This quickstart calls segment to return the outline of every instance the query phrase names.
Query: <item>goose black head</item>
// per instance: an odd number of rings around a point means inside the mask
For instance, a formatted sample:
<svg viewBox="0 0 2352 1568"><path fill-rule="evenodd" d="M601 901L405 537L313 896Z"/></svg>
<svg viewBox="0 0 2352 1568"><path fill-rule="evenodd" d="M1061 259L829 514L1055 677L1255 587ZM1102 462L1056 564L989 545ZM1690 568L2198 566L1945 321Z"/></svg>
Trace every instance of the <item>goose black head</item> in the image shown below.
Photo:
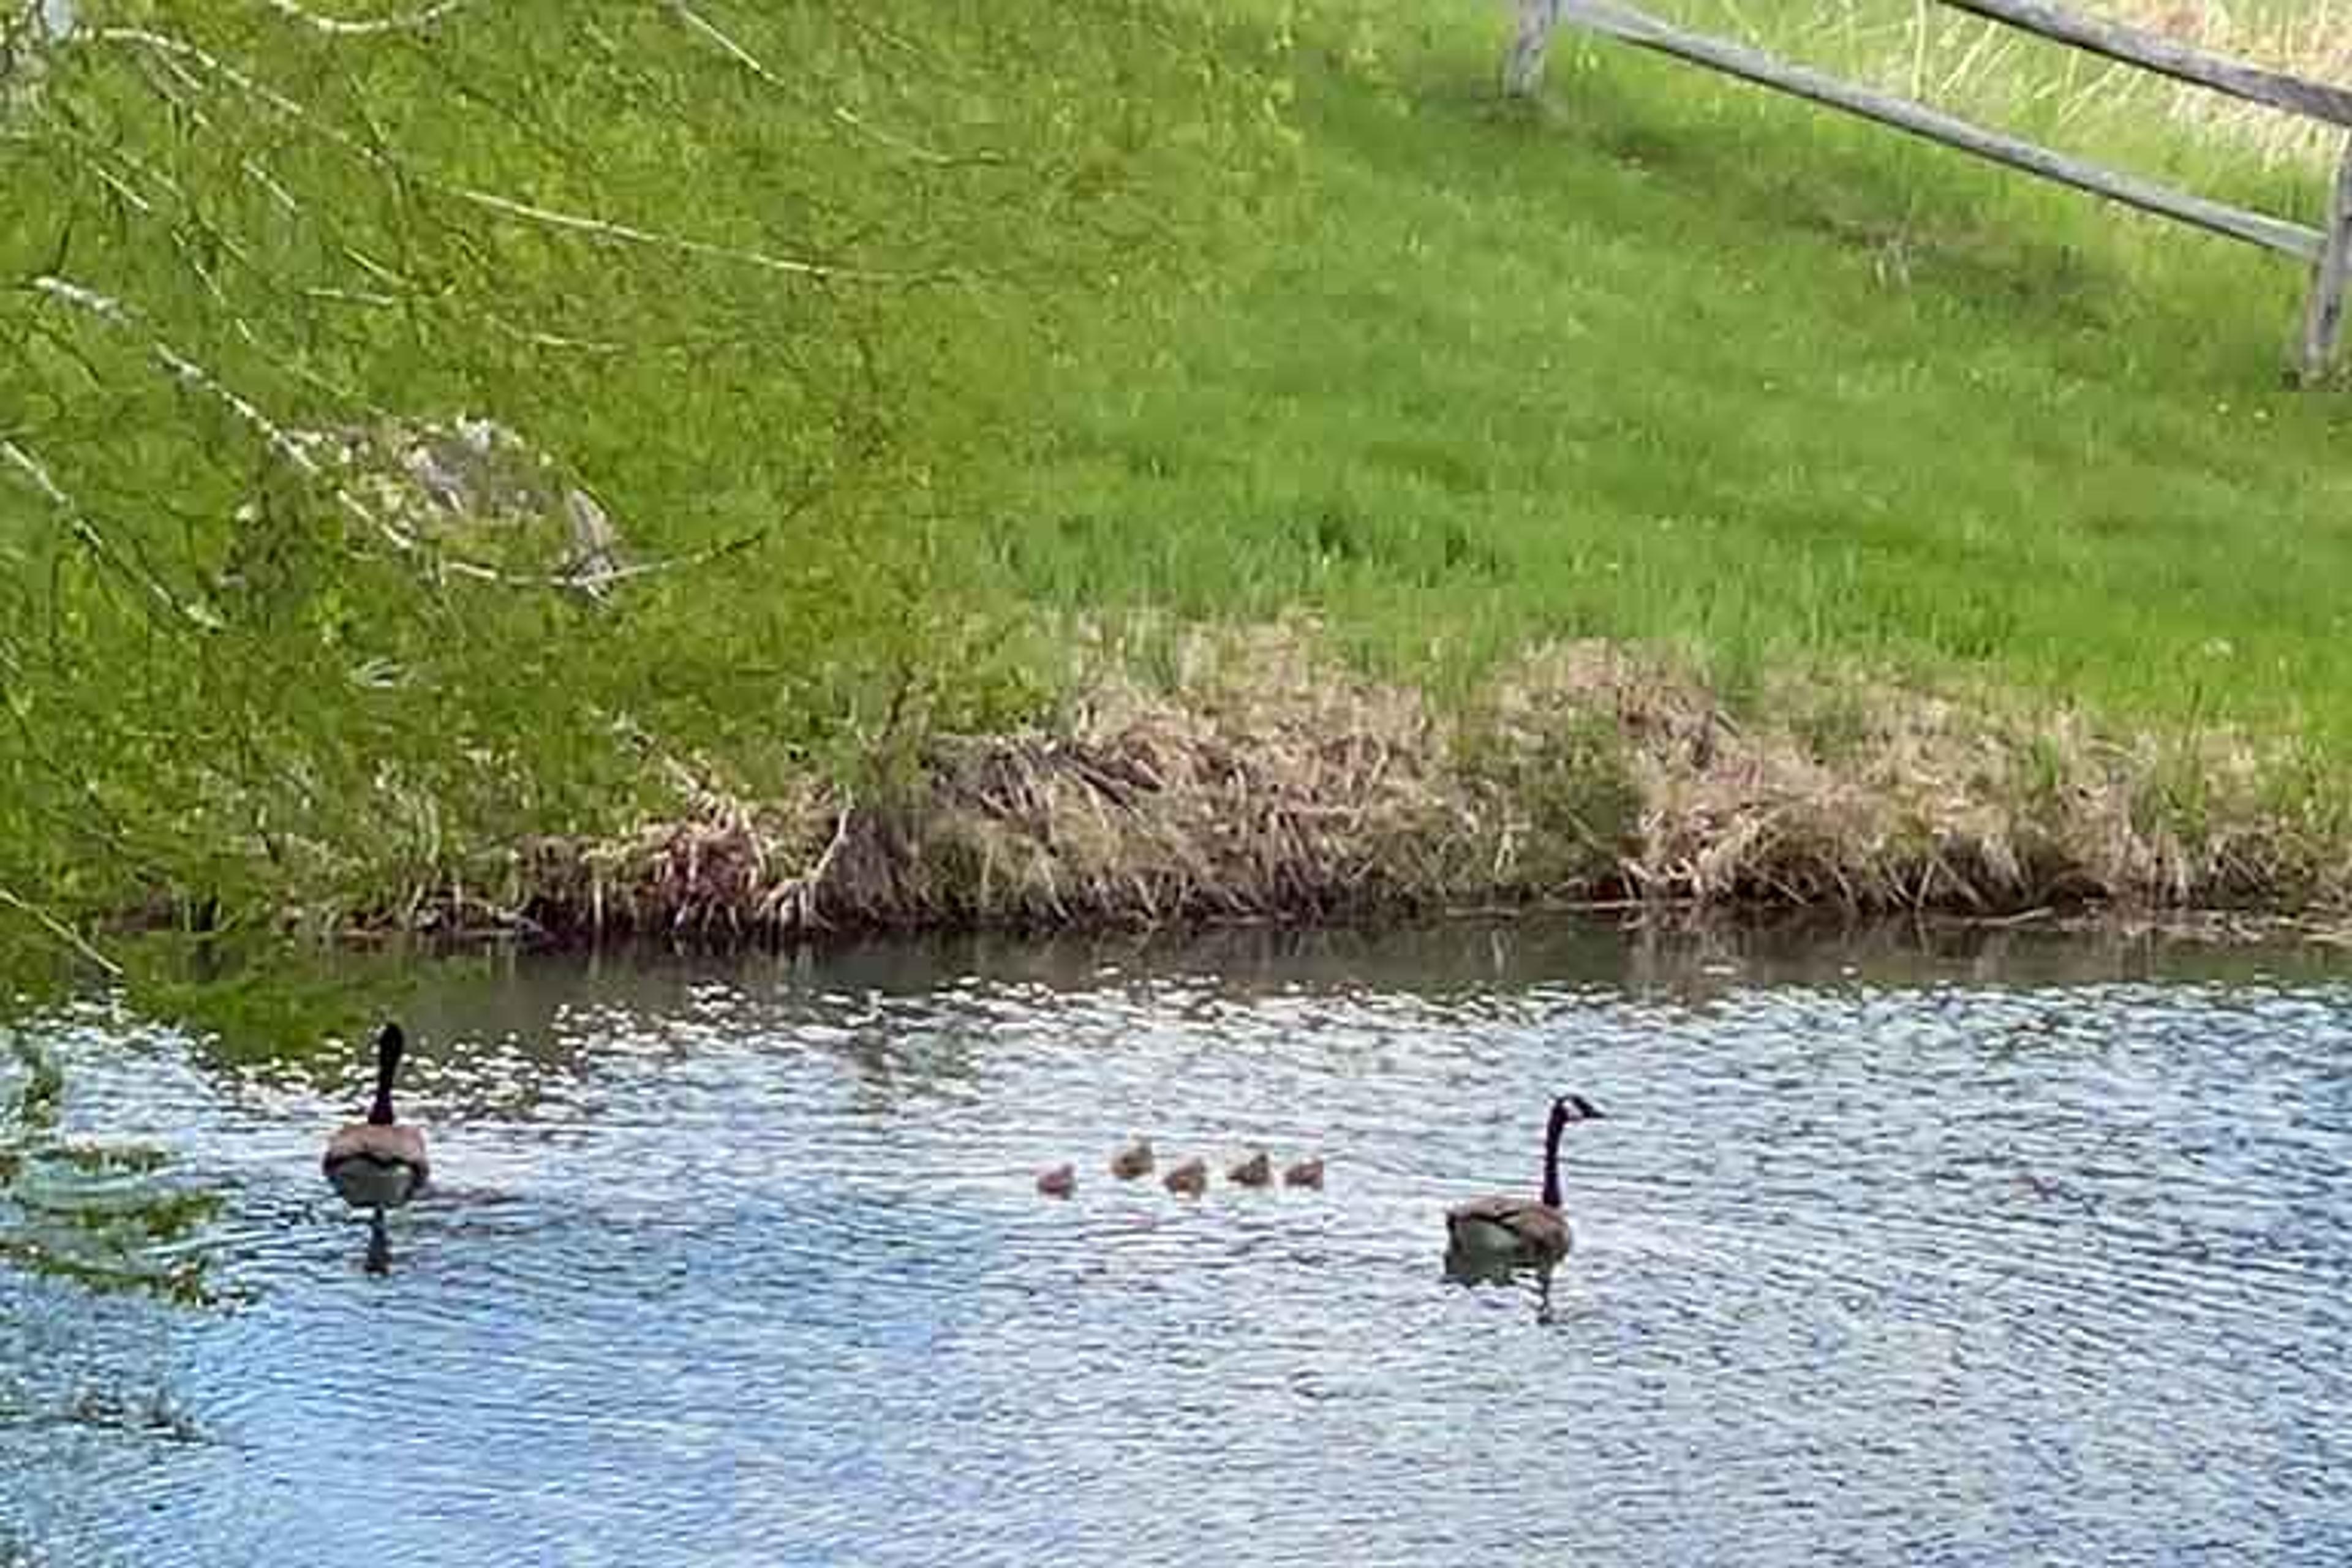
<svg viewBox="0 0 2352 1568"><path fill-rule="evenodd" d="M1604 1119L1602 1112L1588 1100L1580 1094L1570 1093L1556 1097L1553 1107L1554 1117L1562 1121Z"/></svg>

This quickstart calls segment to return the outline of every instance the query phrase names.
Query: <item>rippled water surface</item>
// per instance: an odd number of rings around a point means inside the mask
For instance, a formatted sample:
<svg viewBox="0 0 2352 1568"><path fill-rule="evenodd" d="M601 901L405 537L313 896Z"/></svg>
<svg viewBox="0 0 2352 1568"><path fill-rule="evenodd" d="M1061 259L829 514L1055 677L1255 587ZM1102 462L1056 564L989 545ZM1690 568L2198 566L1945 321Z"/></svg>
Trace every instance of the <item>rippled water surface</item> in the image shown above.
<svg viewBox="0 0 2352 1568"><path fill-rule="evenodd" d="M431 1127L439 1190L392 1221L390 1272L364 1271L366 1230L320 1183L319 1142L362 1093L363 1064L294 1059L258 1041L191 1040L95 1009L52 1016L11 1037L0 1069L0 1564L1066 1563L2352 1562L2352 994L2324 959L2169 962L2043 943L1958 958L1666 954L1604 932L1454 931L1292 947L1258 938L1173 951L903 949L719 969L534 963L444 985L416 1015L404 1111ZM1442 1208L1460 1195L1534 1186L1546 1096L1570 1088L1609 1113L1570 1132L1566 1183L1578 1247L1551 1278L1466 1286L1442 1272ZM1170 1154L1322 1153L1327 1190L1252 1192L1217 1182L1199 1202L1108 1179L1103 1159L1131 1131ZM1066 1204L1035 1194L1034 1172L1069 1158L1081 1185Z"/></svg>

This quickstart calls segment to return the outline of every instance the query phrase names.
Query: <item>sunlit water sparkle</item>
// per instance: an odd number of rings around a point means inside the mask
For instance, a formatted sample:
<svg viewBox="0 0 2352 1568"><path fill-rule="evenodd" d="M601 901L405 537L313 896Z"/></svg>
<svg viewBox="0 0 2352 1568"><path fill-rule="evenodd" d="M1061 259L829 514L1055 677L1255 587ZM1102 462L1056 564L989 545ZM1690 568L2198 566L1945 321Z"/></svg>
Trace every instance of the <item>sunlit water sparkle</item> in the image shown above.
<svg viewBox="0 0 2352 1568"><path fill-rule="evenodd" d="M321 1086L283 1063L256 1068L95 1007L46 1017L0 1065L0 1104L20 1100L36 1053L63 1079L52 1129L23 1128L0 1250L0 1563L156 1568L362 1560L407 1563L1487 1563L2351 1562L2352 992L2328 977L2072 981L1937 969L1643 983L1611 947L1580 943L1466 974L1389 957L1086 961L867 959L696 972L541 964L440 994L419 1016L404 1111L431 1127L439 1191L392 1221L392 1271L363 1272L364 1227L319 1182L318 1142L362 1093L363 1062ZM1546 1096L1572 1087L1609 1113L1570 1132L1566 1175L1578 1248L1550 1280L1466 1288L1441 1272L1443 1206L1478 1191L1532 1186ZM1103 1160L1131 1131L1222 1166L1255 1145L1328 1159L1326 1191L1213 1189L1197 1203L1108 1179ZM131 1204L143 1192L209 1205L170 1235L79 1223L72 1205ZM68 1164L23 1152L68 1146L163 1156ZM1076 1197L1039 1197L1034 1173L1076 1159ZM184 1276L201 1290L106 1287Z"/></svg>

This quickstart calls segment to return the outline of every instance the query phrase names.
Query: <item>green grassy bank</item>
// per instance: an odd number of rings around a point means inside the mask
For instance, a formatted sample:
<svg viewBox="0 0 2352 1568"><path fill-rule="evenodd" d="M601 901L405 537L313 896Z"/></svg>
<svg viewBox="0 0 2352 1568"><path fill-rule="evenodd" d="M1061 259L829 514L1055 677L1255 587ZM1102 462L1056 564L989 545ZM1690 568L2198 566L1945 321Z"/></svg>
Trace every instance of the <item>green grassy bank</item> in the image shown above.
<svg viewBox="0 0 2352 1568"><path fill-rule="evenodd" d="M1636 894L2011 908L2051 899L2332 900L2348 885L2342 571L2352 560L2342 395L2284 390L2278 372L2303 282L2286 265L1663 62L1562 38L1538 106L1496 100L1501 14L1251 0L960 8L900 0L847 7L500 7L353 36L270 8L121 5L15 79L0 144L0 928L34 949L137 926L791 929L821 923L1355 912L1396 905ZM2201 190L2315 221L2324 178L2308 148L2183 116L2169 91L2120 91L2063 57L1856 8L1769 11L1770 42ZM488 416L551 456L545 484L498 530L418 524L379 480L322 462L313 432L441 428ZM564 554L556 494L572 483L610 511L625 568L590 582Z"/></svg>
<svg viewBox="0 0 2352 1568"><path fill-rule="evenodd" d="M1129 329L1122 353L1072 355L1052 457L1005 511L999 552L1021 587L1076 609L1129 600L1207 616L1319 605L1386 669L1420 676L1432 655L1472 669L1539 637L1600 635L1680 644L1732 689L1790 658L1864 659L1937 680L1981 679L2140 720L2305 727L2338 743L2350 716L2337 582L2352 536L2343 400L2285 392L2278 373L2304 282L2293 266L1742 87L1599 44L1556 61L1541 116L1502 114L1486 100L1491 34L1438 18L1360 23L1355 50L1301 65L1304 164L1277 253L1210 310ZM2325 179L2309 166L2263 172L2150 114L2065 138L2137 167L2315 219Z"/></svg>

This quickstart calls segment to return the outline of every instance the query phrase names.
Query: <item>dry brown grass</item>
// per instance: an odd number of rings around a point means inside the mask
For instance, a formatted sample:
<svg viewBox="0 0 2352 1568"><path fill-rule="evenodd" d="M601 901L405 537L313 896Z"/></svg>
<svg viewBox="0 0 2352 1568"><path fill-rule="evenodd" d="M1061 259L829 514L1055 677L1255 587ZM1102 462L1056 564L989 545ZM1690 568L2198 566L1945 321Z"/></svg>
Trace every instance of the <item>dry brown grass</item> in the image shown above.
<svg viewBox="0 0 2352 1568"><path fill-rule="evenodd" d="M2020 29L1926 4L1901 5L1884 0L1827 0L1811 10L1774 16L1730 0L1692 0L1658 8L1670 12L1686 9L1737 37L1765 34L1768 42L1889 90L1998 121L2021 101L2053 106L2063 126L2119 109L2135 123L2157 115L2195 134L2252 152L2263 164L2335 163L2344 146L2342 131L2084 53L2042 43ZM2082 11L2251 63L2329 83L2352 86L2352 0L2085 0Z"/></svg>
<svg viewBox="0 0 2352 1568"><path fill-rule="evenodd" d="M1312 657L1303 636L1279 627L1194 643L1202 661L1180 696L1156 694L1116 671L1093 678L1057 729L999 736L937 738L924 752L917 784L867 802L815 784L787 801L748 803L703 779L681 778L681 811L613 843L544 843L534 850L530 917L550 927L787 932L827 926L1058 925L1246 916L1341 917L1411 904L1469 884L1465 848L1478 834L1440 767L1442 731L1418 695L1349 678Z"/></svg>
<svg viewBox="0 0 2352 1568"><path fill-rule="evenodd" d="M2293 0L2292 4L2242 0L2233 5L2203 0L2111 0L2097 8L2116 19L2210 50L2326 83L2352 86L2352 5L2344 0ZM2187 84L2163 84L2170 118L2201 132L2213 134L2257 151L2267 163L2299 160L2333 162L2343 152L2344 133L2339 128L2281 113Z"/></svg>
<svg viewBox="0 0 2352 1568"><path fill-rule="evenodd" d="M1663 659L1598 641L1544 647L1516 662L1451 717L1415 690L1361 679L1325 656L1310 626L1188 635L1171 686L1142 685L1108 652L1050 730L934 741L910 784L866 800L813 778L783 797L751 801L715 782L715 769L673 764L677 808L604 842L543 841L507 872L521 914L559 935L646 931L737 939L852 928L1097 926L1234 919L1347 920L1433 909L1601 900L2003 913L2100 903L2137 910L2341 901L2352 878L2344 817L2310 787L2285 788L2293 758L2262 756L2221 735L2192 743L2103 736L2079 714L1924 694L1884 680L1809 672L1768 684L1750 717L1733 719L1703 686Z"/></svg>

